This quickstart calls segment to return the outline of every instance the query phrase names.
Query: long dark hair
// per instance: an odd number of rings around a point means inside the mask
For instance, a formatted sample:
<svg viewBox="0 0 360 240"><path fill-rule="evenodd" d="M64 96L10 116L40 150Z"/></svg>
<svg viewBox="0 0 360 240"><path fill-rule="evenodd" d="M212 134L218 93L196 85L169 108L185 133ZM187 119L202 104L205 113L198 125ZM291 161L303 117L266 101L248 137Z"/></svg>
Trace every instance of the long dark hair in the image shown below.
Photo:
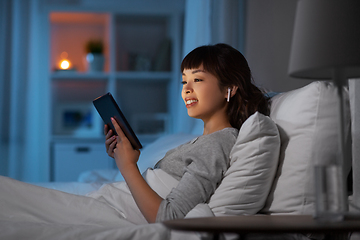
<svg viewBox="0 0 360 240"><path fill-rule="evenodd" d="M268 100L260 89L256 86L253 83L251 72L246 59L238 50L226 44L218 44L214 45L208 45L199 47L191 51L183 60L181 66L181 73L186 69L192 69L200 67L202 63L204 70L216 76L219 81L219 85L220 89L236 86L238 87L236 94L231 99L228 106L227 111L230 123L233 127L239 129L245 120L250 116L257 111L265 115L268 115Z"/></svg>

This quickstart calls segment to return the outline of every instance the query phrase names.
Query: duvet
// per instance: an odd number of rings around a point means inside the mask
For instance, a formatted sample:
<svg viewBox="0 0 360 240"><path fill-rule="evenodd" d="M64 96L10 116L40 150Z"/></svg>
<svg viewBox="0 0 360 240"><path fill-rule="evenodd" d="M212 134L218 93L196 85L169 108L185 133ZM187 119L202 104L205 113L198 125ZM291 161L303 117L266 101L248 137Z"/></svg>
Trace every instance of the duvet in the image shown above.
<svg viewBox="0 0 360 240"><path fill-rule="evenodd" d="M105 184L98 190L90 193L86 196L76 195L29 184L5 177L0 177L0 239L4 240L11 239L105 239L177 239L176 234L171 237L171 232L160 223L148 224L141 214L132 198L129 190L125 182L120 182ZM165 197L177 183L175 179L160 170L153 170L149 169L144 173L144 177L149 184L160 196Z"/></svg>

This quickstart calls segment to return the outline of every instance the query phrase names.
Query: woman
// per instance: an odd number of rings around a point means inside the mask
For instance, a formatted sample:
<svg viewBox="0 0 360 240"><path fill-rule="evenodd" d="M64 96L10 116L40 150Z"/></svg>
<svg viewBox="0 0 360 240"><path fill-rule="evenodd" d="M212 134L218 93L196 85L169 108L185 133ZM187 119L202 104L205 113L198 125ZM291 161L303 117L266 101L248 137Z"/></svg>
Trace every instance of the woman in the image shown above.
<svg viewBox="0 0 360 240"><path fill-rule="evenodd" d="M219 44L215 45L202 46L195 49L186 56L181 65L183 90L182 95L189 116L200 119L204 122L204 130L203 135L192 141L176 148L168 152L163 159L156 164L155 168L159 168L179 180L177 187L173 189L167 197L163 199L148 185L137 168L137 162L140 154L139 150L134 150L116 121L112 121L118 136L117 136L105 125L104 130L106 137L105 143L108 155L114 158L119 169L124 178L139 209L148 222L153 222L176 218L182 218L197 204L206 202L215 191L229 165L229 153L236 140L238 130L246 119L257 111L264 114L268 112L267 100L262 93L251 81L251 72L246 60L240 52L226 44Z"/></svg>
<svg viewBox="0 0 360 240"><path fill-rule="evenodd" d="M153 190L157 185L150 187L140 173L136 164L139 157L140 151L134 150L117 123L112 121L116 128L117 137L105 126L106 139L105 143L108 154L115 158L116 163L126 182L110 183L87 196L79 196L36 186L0 176L0 228L11 228L9 237L15 234L29 234L28 228L18 227L25 223L30 223L25 226L34 230L30 234L39 235L38 227L43 230L48 229L47 224L52 224L49 230L64 226L85 226L87 232L93 226L113 227L117 228L152 222L184 217L196 204L207 202L221 181L224 173L229 166L229 154L237 138L238 130L246 119L255 112L267 113L267 100L259 89L251 83L251 75L247 62L240 52L225 44L218 44L213 46L202 46L189 53L184 59L181 66L183 87L182 96L188 111L189 116L203 120L204 124L204 130L203 135L168 152L163 159L156 164L154 172L166 173L164 179L159 182L172 181L172 190L167 190L160 195Z"/></svg>

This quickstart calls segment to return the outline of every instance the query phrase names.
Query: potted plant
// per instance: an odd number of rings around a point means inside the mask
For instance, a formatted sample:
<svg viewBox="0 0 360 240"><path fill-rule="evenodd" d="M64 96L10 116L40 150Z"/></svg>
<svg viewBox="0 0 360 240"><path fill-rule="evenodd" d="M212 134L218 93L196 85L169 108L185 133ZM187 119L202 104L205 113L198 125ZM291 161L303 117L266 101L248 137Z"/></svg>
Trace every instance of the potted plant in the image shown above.
<svg viewBox="0 0 360 240"><path fill-rule="evenodd" d="M88 71L93 72L99 71L103 71L105 59L103 53L104 46L102 40L91 40L87 42L85 49L87 54L86 55L86 60L88 64Z"/></svg>

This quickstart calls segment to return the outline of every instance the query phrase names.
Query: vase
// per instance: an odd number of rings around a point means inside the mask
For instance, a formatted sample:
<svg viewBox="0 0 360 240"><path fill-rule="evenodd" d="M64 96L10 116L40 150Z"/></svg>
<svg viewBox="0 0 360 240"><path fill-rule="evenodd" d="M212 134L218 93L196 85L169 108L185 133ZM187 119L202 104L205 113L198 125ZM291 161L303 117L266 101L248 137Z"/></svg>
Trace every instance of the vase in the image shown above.
<svg viewBox="0 0 360 240"><path fill-rule="evenodd" d="M104 67L105 58L104 58L103 54L95 53L89 53L86 55L87 67L88 72L96 72L103 71Z"/></svg>

